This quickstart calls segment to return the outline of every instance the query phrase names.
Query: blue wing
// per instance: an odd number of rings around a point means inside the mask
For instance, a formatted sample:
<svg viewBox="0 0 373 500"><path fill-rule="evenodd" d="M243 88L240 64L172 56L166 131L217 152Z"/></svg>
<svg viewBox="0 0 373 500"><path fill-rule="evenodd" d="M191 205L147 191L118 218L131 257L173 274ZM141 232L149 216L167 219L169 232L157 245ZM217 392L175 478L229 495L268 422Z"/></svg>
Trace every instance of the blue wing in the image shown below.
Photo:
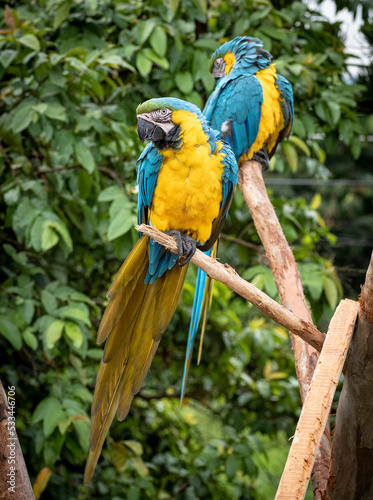
<svg viewBox="0 0 373 500"><path fill-rule="evenodd" d="M211 292L211 281L204 271L198 268L194 299L188 336L187 346L180 400L182 405L191 360L193 347L203 309L205 308L205 319L209 305L209 295ZM215 243L222 229L233 195L237 182L237 173L238 167L232 149L224 142L221 152L224 156L224 167L221 180L222 184L222 201L220 207L220 213L217 219L216 225L212 232L216 237L211 238ZM216 246L204 252L209 257L213 252L216 256ZM203 336L200 340L202 344Z"/></svg>
<svg viewBox="0 0 373 500"><path fill-rule="evenodd" d="M211 127L221 132L223 138L229 142L238 161L242 154L248 150L255 141L258 133L261 117L261 109L263 101L263 93L261 84L254 74L242 74L241 72L232 70L227 76L220 79L215 89L209 98L203 111L203 113L209 122Z"/></svg>
<svg viewBox="0 0 373 500"><path fill-rule="evenodd" d="M138 170L137 175L137 184L139 189L138 200L137 223L140 224L142 223L149 224L148 216L148 212L150 208L154 190L156 185L159 171L163 161L163 157L158 152L153 143L149 142L141 154L137 162L137 166Z"/></svg>
<svg viewBox="0 0 373 500"><path fill-rule="evenodd" d="M138 167L137 184L139 189L137 218L138 224L144 223L149 225L149 212L155 187L157 182L159 172L164 158L158 152L153 143L149 142L138 159ZM157 243L153 240L149 238L149 265L147 274L145 279L145 283L152 283L166 271L174 266L177 260L177 255L168 252L165 247Z"/></svg>
<svg viewBox="0 0 373 500"><path fill-rule="evenodd" d="M290 135L292 128L294 119L294 115L293 92L292 87L289 81L280 75L277 74L276 85L281 95L281 106L284 118L284 129L280 140Z"/></svg>

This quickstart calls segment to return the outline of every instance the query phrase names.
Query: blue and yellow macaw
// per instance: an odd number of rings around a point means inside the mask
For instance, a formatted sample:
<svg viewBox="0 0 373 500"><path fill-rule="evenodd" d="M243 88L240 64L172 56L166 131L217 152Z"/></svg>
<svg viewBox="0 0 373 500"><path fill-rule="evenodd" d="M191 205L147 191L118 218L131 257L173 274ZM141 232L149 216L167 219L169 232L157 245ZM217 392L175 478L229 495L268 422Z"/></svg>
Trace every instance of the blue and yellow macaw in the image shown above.
<svg viewBox="0 0 373 500"><path fill-rule="evenodd" d="M209 98L202 112L212 128L221 132L221 137L230 143L240 167L247 160L254 159L258 161L266 168L269 160L273 155L279 142L290 135L294 118L292 86L285 78L277 74L270 53L263 49L263 44L258 38L244 37L237 37L225 43L213 53L210 62L210 69L216 80L216 86ZM198 362L200 358L207 313L211 299L211 279L198 268L191 323L189 332L186 365L182 389L184 390L187 372L193 345L201 315L204 307L204 318L201 335ZM206 254L216 253L216 246Z"/></svg>
<svg viewBox="0 0 373 500"><path fill-rule="evenodd" d="M115 415L122 421L127 415L133 398L140 390L160 341L173 315L181 292L189 261L197 247L206 250L212 247L220 234L236 186L238 166L231 148L217 138L217 134L208 125L206 120L196 106L175 98L163 98L146 101L137 108L139 139L152 141L145 148L138 161L138 223L146 223L172 235L177 239L179 255L172 254L162 246L145 236L141 237L118 272L107 294L110 301L102 318L97 337L98 344L107 341L98 373L92 407L90 450L84 477L85 484L89 483L95 468L108 430Z"/></svg>
<svg viewBox="0 0 373 500"><path fill-rule="evenodd" d="M205 106L203 113L212 128L220 131L222 135L231 145L239 165L250 159L256 159L266 167L268 166L268 159L272 157L279 142L290 135L294 118L292 86L285 78L277 74L274 66L271 62L272 58L271 54L263 48L263 44L258 38L244 37L237 37L225 43L213 53L210 62L210 69L217 83Z"/></svg>

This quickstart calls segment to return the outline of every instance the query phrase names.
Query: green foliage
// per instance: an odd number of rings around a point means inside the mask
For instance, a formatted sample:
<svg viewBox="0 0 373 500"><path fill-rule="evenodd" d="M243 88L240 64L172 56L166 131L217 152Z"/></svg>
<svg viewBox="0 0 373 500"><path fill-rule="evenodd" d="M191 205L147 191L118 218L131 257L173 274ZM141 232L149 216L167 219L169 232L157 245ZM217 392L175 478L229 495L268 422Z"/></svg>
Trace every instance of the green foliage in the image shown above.
<svg viewBox="0 0 373 500"><path fill-rule="evenodd" d="M135 107L150 97L170 95L186 99L202 107L215 82L208 71L210 54L224 40L244 33L260 37L276 58L277 70L294 84L296 117L293 134L271 162L271 169L284 174L300 172L326 179L328 172L323 163L340 136L355 158L360 154L359 134L364 133L354 109L361 86L344 84L345 57L337 26L311 16L304 3L221 1L209 4L201 0L156 0L147 2L104 0L18 0L0 11L0 106L1 246L0 333L3 343L0 378L17 388L17 426L32 481L45 466L52 470L44 498L70 499L215 498L265 498L265 489L258 478L263 436L277 443L280 431L292 436L300 401L286 331L261 317L257 311L221 285L216 283L201 365L191 367L186 406L180 411L178 403L188 324L192 306L195 272L191 268L176 315L163 339L150 374L125 423L114 423L91 487L82 487L82 473L87 453L89 430L89 408L102 349L96 346L95 337L110 280L138 237L133 227L136 217L135 162L141 151L135 128ZM281 223L298 261L315 318L328 318L341 294L340 284L331 263L316 253L323 241L334 241L318 211L319 199L273 199ZM260 251L223 239L219 256L275 298L275 285ZM226 234L260 244L240 192L236 193L225 228Z"/></svg>

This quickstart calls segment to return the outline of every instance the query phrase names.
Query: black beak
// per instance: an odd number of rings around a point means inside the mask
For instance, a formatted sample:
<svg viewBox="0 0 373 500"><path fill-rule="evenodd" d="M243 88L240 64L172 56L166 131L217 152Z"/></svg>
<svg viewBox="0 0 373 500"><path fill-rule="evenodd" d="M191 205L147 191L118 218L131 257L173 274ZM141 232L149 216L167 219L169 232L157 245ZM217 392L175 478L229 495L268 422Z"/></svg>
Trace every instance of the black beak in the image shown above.
<svg viewBox="0 0 373 500"><path fill-rule="evenodd" d="M166 135L165 131L157 125L141 118L138 118L137 130L139 138L143 143L145 140L158 141L165 139Z"/></svg>

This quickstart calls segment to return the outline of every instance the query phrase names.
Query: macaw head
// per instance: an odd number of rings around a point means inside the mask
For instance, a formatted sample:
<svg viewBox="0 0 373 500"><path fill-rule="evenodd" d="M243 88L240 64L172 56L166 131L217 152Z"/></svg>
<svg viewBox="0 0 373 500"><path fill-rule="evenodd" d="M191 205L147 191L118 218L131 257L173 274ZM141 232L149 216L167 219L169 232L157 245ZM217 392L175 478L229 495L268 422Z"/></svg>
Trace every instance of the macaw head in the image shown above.
<svg viewBox="0 0 373 500"><path fill-rule="evenodd" d="M241 68L246 72L254 73L259 70L269 67L272 57L268 51L264 50L262 41L256 38L244 36L245 37L237 37L232 40L225 43L214 52L210 60L210 70L216 81L229 73L232 69Z"/></svg>
<svg viewBox="0 0 373 500"><path fill-rule="evenodd" d="M211 135L215 141L215 135L208 125L206 120L197 106L182 100L175 98L153 98L139 105L136 111L138 123L137 128L138 135L141 141L150 140L160 150L171 147L176 150L180 148L184 140L184 133L187 128L190 136L190 131L200 129L207 137L208 143Z"/></svg>

